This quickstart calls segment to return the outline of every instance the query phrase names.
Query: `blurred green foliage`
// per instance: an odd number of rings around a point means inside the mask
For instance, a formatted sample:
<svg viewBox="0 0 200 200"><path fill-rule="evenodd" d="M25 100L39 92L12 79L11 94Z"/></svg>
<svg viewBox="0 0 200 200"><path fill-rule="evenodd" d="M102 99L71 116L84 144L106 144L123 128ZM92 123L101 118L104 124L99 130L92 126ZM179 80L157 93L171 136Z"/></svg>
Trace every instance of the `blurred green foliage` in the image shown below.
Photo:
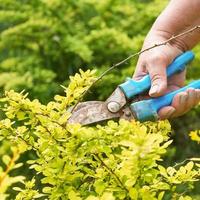
<svg viewBox="0 0 200 200"><path fill-rule="evenodd" d="M99 74L109 67L113 64L118 62L135 52L139 51L145 36L156 18L165 6L168 0L126 0L122 1L118 0L67 0L63 1L59 0L36 0L32 1L22 0L0 0L0 87L6 90L13 89L20 91L24 89L29 92L33 98L39 98L42 102L46 102L56 94L62 91L59 85L64 84L70 74L74 74L79 69L96 68ZM94 94L95 98L105 99L116 86L124 80L126 76L131 76L134 70L137 59L133 59L103 78ZM198 78L200 73L197 73L200 59L200 53L199 48L196 48L197 58L194 62L187 75L191 78Z"/></svg>
<svg viewBox="0 0 200 200"><path fill-rule="evenodd" d="M94 68L98 69L100 73L113 64L123 59L134 52L138 51L141 47L144 36L159 13L164 7L167 1L151 0L153 1L129 0L122 1L118 0L64 0L36 0L32 1L22 0L0 0L0 87L8 90L12 88L18 91L25 89L30 93L32 97L37 98L45 102L60 90L59 85L64 83L69 75L74 74L79 69ZM134 69L135 60L133 60L122 67L127 70L118 69L114 74L106 77L103 85L104 87L97 92L100 98L105 98L115 85L123 80L128 74L130 77Z"/></svg>

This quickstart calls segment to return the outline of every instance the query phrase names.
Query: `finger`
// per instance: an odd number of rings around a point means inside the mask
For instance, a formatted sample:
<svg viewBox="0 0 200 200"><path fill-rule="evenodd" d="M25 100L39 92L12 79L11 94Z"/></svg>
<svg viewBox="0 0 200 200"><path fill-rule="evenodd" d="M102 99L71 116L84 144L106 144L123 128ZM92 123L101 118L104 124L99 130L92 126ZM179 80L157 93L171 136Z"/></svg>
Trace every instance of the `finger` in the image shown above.
<svg viewBox="0 0 200 200"><path fill-rule="evenodd" d="M187 109L189 110L193 107L197 105L198 101L198 92L194 89L190 88L192 89L188 89L187 92L189 97L187 103Z"/></svg>
<svg viewBox="0 0 200 200"><path fill-rule="evenodd" d="M199 103L200 99L199 95L200 93L199 91L191 88L186 91L187 95L187 98L185 99L182 98L182 101L180 101L180 105L178 106L176 103L178 102L174 102L174 104L171 104L176 108L176 112L173 113L171 117L173 118L176 117L180 116L184 114L194 107Z"/></svg>
<svg viewBox="0 0 200 200"><path fill-rule="evenodd" d="M138 60L135 71L132 78L135 80L139 80L145 76L146 74L147 76L147 71L143 61L144 59L142 55L141 55Z"/></svg>
<svg viewBox="0 0 200 200"><path fill-rule="evenodd" d="M149 73L142 71L138 71L133 75L133 79L137 81L141 79Z"/></svg>
<svg viewBox="0 0 200 200"><path fill-rule="evenodd" d="M176 113L176 109L174 107L170 106L166 106L166 107L161 108L158 113L159 119L164 120L165 119L169 119L171 116L171 114L172 116L175 111Z"/></svg>
<svg viewBox="0 0 200 200"><path fill-rule="evenodd" d="M187 92L189 97L187 102L186 109L188 111L192 108L199 104L200 98L200 89L188 89Z"/></svg>
<svg viewBox="0 0 200 200"><path fill-rule="evenodd" d="M188 94L186 92L182 92L175 95L175 97L173 99L171 106L164 107L158 112L160 119L168 119L172 117L172 116L176 116L184 112L187 102L187 98Z"/></svg>
<svg viewBox="0 0 200 200"><path fill-rule="evenodd" d="M150 96L155 97L163 95L165 93L167 86L166 68L167 64L163 58L156 57L152 57L147 64L147 69L149 73L151 80L151 85L152 85L150 90L149 93Z"/></svg>
<svg viewBox="0 0 200 200"><path fill-rule="evenodd" d="M185 111L185 106L187 105L188 97L188 93L186 92L181 92L176 95L175 96L173 99L171 106L173 106L177 111L182 112L184 109Z"/></svg>
<svg viewBox="0 0 200 200"><path fill-rule="evenodd" d="M177 88L184 87L185 78L186 74L186 70L183 71L175 74L170 77L168 77L168 87L172 86L176 86Z"/></svg>
<svg viewBox="0 0 200 200"><path fill-rule="evenodd" d="M182 92L178 94L174 97L174 98L171 105L172 106L175 108L176 112L174 112L171 116L171 118L177 117L182 115L186 112L188 111L188 102L189 96L187 92Z"/></svg>
<svg viewBox="0 0 200 200"><path fill-rule="evenodd" d="M159 117L161 120L166 119L177 117L182 115L189 111L190 109L199 104L200 100L200 89L189 89L185 92L183 92L176 95L173 100L172 105L172 106L163 107L158 113Z"/></svg>

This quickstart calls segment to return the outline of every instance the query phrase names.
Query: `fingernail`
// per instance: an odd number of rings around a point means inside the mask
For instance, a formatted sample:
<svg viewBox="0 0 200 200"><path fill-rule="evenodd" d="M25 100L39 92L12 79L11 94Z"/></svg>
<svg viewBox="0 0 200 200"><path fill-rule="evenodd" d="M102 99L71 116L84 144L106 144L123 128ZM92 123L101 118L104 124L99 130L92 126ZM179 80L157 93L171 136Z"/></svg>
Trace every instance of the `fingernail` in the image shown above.
<svg viewBox="0 0 200 200"><path fill-rule="evenodd" d="M151 88L150 92L151 96L153 94L155 94L159 92L159 86L157 85L155 85Z"/></svg>
<svg viewBox="0 0 200 200"><path fill-rule="evenodd" d="M176 110L169 110L166 115L166 118L170 118L175 111Z"/></svg>
<svg viewBox="0 0 200 200"><path fill-rule="evenodd" d="M186 104L185 103L187 100L188 96L184 95L183 94L180 98L180 102L178 103L182 104Z"/></svg>

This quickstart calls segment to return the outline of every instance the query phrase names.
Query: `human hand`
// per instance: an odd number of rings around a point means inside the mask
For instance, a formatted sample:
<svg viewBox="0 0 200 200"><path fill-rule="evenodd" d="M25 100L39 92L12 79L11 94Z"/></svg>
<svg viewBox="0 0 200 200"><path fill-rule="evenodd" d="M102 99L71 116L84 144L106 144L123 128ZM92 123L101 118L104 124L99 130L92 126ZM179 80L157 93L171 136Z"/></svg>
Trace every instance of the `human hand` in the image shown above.
<svg viewBox="0 0 200 200"><path fill-rule="evenodd" d="M133 79L138 80L147 74L149 74L151 78L152 84L149 94L150 97L156 97L161 96L167 93L178 89L184 86L185 76L185 71L178 74L176 74L171 77L167 79L166 73L166 69L169 64L180 54L185 50L184 42L180 40L176 40L169 44L154 48L141 54L139 58L133 78ZM160 119L166 119L180 116L189 111L190 109L198 104L200 100L200 89L188 89L187 91L177 94L174 98L170 106L164 107L160 110L158 114ZM148 35L144 42L143 49L154 45L155 42L159 42L163 41L167 39L166 34L154 33L155 34Z"/></svg>

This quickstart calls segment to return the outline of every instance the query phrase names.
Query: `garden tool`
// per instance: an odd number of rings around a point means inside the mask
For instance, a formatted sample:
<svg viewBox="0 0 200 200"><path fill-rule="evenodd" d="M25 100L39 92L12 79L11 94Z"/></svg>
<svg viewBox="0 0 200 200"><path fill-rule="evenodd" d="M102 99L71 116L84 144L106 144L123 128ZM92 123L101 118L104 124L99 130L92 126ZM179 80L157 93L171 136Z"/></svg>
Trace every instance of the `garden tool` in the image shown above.
<svg viewBox="0 0 200 200"><path fill-rule="evenodd" d="M158 120L158 112L162 107L167 106L171 104L174 96L179 93L185 91L189 88L200 89L200 80L193 81L188 85L184 87L164 95L160 97L140 100L140 96L149 90L151 86L151 80L149 75L145 75L141 80L137 81L129 78L123 83L118 86L111 95L106 101L91 101L80 103L73 109L71 116L68 121L70 123L79 123L85 125L100 122L107 120L119 118L130 120L135 119L141 122L148 121L153 121ZM194 55L192 51L187 51L175 58L173 62L167 67L167 77L169 77L186 69L186 64L187 64L194 59Z"/></svg>

